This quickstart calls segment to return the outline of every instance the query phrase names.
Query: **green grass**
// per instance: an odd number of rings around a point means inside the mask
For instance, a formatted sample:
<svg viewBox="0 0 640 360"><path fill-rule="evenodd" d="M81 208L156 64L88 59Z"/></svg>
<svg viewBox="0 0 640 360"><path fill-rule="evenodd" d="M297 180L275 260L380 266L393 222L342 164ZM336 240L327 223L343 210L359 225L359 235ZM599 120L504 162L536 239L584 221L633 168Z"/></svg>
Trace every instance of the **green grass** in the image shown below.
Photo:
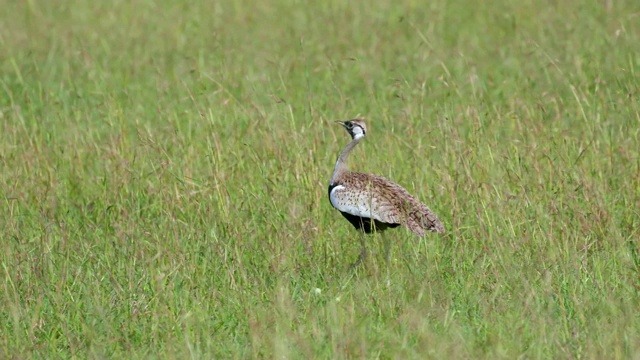
<svg viewBox="0 0 640 360"><path fill-rule="evenodd" d="M637 1L392 1L362 2L238 1L31 1L0 1L0 264L0 358L545 358L638 358L640 347L640 6ZM359 115L369 118L369 136L350 158L352 168L392 178L428 204L445 223L447 234L418 239L403 228L384 234L393 240L389 287L378 236L368 238L374 256L353 273L347 267L359 254L358 235L327 200L327 185L337 154L350 138L335 122Z"/></svg>

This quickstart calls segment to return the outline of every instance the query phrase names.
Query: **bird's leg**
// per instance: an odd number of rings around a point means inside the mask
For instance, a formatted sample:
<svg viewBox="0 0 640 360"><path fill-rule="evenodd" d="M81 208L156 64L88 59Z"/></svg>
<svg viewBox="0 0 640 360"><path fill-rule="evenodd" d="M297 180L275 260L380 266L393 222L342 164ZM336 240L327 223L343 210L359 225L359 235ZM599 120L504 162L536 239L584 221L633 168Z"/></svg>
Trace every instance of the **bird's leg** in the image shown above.
<svg viewBox="0 0 640 360"><path fill-rule="evenodd" d="M384 249L384 255L386 264L389 265L390 258L390 254L391 242L387 234L386 236L382 236L383 243Z"/></svg>
<svg viewBox="0 0 640 360"><path fill-rule="evenodd" d="M366 246L365 241L365 236L363 232L361 232L359 237L361 245L361 252L358 258L355 262L350 265L350 269L354 269L356 267L366 258L367 254Z"/></svg>
<svg viewBox="0 0 640 360"><path fill-rule="evenodd" d="M381 234L382 239L384 248L384 253L386 269L387 274L386 285L390 287L390 269L389 271L390 263L390 254L391 242L388 233L386 236Z"/></svg>

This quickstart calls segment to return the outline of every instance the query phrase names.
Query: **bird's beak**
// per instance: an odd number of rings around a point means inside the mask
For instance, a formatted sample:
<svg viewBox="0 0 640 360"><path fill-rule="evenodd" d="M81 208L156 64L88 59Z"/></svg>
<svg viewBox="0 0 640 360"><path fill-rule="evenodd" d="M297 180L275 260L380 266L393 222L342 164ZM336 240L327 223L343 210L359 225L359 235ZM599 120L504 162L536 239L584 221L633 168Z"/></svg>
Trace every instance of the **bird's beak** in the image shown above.
<svg viewBox="0 0 640 360"><path fill-rule="evenodd" d="M345 126L345 122L343 121L336 121L334 122L343 126Z"/></svg>

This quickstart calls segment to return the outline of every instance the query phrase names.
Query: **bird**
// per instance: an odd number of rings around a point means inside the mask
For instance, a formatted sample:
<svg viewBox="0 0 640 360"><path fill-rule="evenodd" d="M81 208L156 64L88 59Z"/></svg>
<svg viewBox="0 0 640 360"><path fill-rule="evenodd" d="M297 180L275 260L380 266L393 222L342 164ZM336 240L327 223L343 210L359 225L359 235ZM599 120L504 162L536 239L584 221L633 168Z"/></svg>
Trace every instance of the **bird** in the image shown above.
<svg viewBox="0 0 640 360"><path fill-rule="evenodd" d="M347 166L347 161L353 149L365 138L367 131L365 119L357 118L346 121L335 121L344 127L352 139L341 152L337 158L328 189L328 195L332 206L336 209L362 234L370 234L401 226L404 226L417 236L423 237L429 232L444 233L445 229L443 224L432 210L417 199L401 186L381 176L365 173L350 171ZM362 251L359 258L352 266L357 265L367 255L363 237L361 237ZM388 260L388 244L385 256Z"/></svg>

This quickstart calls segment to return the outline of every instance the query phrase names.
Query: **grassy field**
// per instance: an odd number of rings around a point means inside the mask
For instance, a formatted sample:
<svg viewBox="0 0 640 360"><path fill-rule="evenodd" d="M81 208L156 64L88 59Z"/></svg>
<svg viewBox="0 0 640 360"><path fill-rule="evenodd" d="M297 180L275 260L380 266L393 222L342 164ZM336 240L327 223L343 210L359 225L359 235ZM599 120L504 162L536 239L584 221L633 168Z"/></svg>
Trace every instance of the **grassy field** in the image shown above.
<svg viewBox="0 0 640 360"><path fill-rule="evenodd" d="M0 358L481 358L586 359L640 358L640 4L636 1L391 1L180 1L0 1L0 272ZM402 228L384 234L392 239L392 260L386 268L379 235L367 239L374 256L353 272L347 269L359 253L358 233L328 203L327 188L335 159L350 137L332 122L361 115L369 119L368 137L350 158L352 168L385 176L403 185L431 207L444 222L448 233L419 239Z"/></svg>

